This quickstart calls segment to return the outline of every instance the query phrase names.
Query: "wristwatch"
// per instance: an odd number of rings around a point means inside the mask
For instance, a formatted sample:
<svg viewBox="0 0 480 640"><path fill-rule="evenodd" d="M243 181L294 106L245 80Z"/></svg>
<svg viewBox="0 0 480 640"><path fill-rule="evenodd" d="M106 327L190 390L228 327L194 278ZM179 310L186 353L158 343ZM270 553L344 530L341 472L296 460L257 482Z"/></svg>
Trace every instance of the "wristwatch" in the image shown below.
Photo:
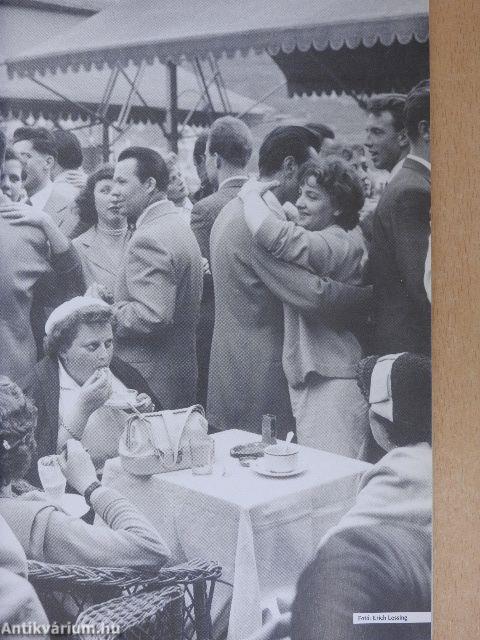
<svg viewBox="0 0 480 640"><path fill-rule="evenodd" d="M91 495L93 491L102 486L100 482L97 480L93 482L87 487L87 488L84 493L84 498L88 506L90 507L92 506L91 501Z"/></svg>

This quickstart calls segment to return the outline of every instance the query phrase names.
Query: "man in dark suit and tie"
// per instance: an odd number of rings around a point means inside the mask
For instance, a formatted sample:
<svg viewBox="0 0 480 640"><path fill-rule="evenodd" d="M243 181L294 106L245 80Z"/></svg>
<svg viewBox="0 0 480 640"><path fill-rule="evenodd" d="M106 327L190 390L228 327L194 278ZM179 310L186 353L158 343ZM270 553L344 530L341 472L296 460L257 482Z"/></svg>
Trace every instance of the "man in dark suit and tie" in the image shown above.
<svg viewBox="0 0 480 640"><path fill-rule="evenodd" d="M217 189L214 193L196 203L193 208L191 216L191 227L198 241L203 258L210 262L210 235L213 224L223 207L234 198L248 177L246 168L252 153L252 137L249 129L245 123L237 118L226 116L215 121L208 136L206 150L206 169L210 183L216 185ZM197 354L199 365L198 402L206 407L209 363L215 313L213 285L212 277L207 266L207 271L204 275L204 285L199 324L197 330Z"/></svg>
<svg viewBox="0 0 480 640"><path fill-rule="evenodd" d="M425 80L418 85L407 95L404 114L405 126L410 144L410 151L405 160L402 167L390 182L377 207L374 218L371 257L371 272L373 280L376 314L376 324L374 346L376 354L396 353L405 351L429 354L431 350L431 321L430 306L423 284L425 263L428 247L431 196L430 163L429 81Z"/></svg>

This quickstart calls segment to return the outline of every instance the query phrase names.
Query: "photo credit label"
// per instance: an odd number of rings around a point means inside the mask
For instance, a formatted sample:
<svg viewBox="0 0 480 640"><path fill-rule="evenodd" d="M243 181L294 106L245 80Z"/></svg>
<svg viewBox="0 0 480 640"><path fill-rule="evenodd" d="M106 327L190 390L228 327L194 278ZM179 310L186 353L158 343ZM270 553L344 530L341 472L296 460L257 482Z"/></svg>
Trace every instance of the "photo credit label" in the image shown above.
<svg viewBox="0 0 480 640"><path fill-rule="evenodd" d="M373 613L353 613L353 625L366 624L407 624L430 623L432 618L431 612L377 612Z"/></svg>

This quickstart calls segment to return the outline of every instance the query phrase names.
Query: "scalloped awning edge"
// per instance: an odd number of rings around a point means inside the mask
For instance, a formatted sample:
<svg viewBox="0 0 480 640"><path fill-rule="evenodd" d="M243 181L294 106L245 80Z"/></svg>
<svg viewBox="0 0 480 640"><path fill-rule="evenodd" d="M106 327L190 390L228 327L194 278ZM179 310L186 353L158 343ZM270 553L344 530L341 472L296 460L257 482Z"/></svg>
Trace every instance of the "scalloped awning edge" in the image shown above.
<svg viewBox="0 0 480 640"><path fill-rule="evenodd" d="M171 62L177 64L196 57L203 58L211 54L218 58L224 56L233 57L239 53L244 56L250 53L267 51L271 55L276 55L281 51L287 54L296 49L305 51L312 47L318 51L322 51L328 48L335 51L345 47L354 49L362 45L369 49L379 42L387 47L396 40L401 44L407 44L414 39L421 44L429 40L428 15L424 15L403 16L399 19L338 24L270 32L266 30L233 34L226 36L207 36L198 38L130 45L126 46L93 50L74 51L57 55L19 58L6 60L8 76L28 77L37 74L43 76L47 73L65 72L70 69L75 72L83 69L87 71L94 67L100 70L107 66L111 68L118 64L126 67L129 63L140 64L143 60L150 64L157 60L162 63Z"/></svg>

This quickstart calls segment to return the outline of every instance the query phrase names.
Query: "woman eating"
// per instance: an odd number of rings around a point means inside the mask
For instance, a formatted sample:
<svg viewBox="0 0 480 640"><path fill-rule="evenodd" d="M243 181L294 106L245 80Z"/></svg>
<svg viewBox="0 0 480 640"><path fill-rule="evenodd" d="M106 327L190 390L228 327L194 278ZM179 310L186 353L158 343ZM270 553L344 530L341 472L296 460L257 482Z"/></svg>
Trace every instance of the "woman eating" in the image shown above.
<svg viewBox="0 0 480 640"><path fill-rule="evenodd" d="M112 206L110 200L110 193L113 182L113 167L105 165L89 176L85 187L77 198L78 212L82 223L89 226L88 230L73 240L73 244L80 254L87 288L96 283L102 287L104 299L112 299L117 274L131 234L126 218L118 212L118 208Z"/></svg>
<svg viewBox="0 0 480 640"><path fill-rule="evenodd" d="M50 501L43 492L36 491L16 496L11 483L23 477L32 462L35 450L34 432L37 412L31 401L25 397L20 388L5 377L0 377L0 515L7 523L22 546L28 559L61 564L79 564L89 566L132 566L165 564L170 554L169 549L149 522L138 510L114 489L101 486L97 480L95 469L89 456L80 443L72 439L67 441L64 454L59 457L60 465L69 485L81 494L107 526L91 526L79 518L67 515L61 508Z"/></svg>
<svg viewBox="0 0 480 640"><path fill-rule="evenodd" d="M67 439L72 438L80 441L89 451L97 469L101 469L106 459L117 456L119 440L127 419L126 410L145 412L152 411L156 401L142 377L135 369L113 356L112 312L110 306L100 299L84 296L71 299L55 309L47 320L45 328L45 347L47 355L37 364L23 386L26 394L32 398L38 410L37 444L39 457L60 452ZM36 469L32 468L30 477L37 484Z"/></svg>
<svg viewBox="0 0 480 640"><path fill-rule="evenodd" d="M256 242L280 260L299 265L318 274L340 282L356 285L362 285L364 248L360 237L349 232L357 225L364 200L362 185L354 170L341 159L333 156L320 161L305 163L299 174L300 190L295 209L289 202L288 214L293 220L281 220L267 205L268 196L266 192L274 183L247 182L239 194L244 203L245 220ZM361 345L343 321L304 316L292 306L284 304L284 332L283 365L289 387L293 413L295 417L299 444L354 458L365 457L369 439L368 406L356 385L356 366L362 355Z"/></svg>

